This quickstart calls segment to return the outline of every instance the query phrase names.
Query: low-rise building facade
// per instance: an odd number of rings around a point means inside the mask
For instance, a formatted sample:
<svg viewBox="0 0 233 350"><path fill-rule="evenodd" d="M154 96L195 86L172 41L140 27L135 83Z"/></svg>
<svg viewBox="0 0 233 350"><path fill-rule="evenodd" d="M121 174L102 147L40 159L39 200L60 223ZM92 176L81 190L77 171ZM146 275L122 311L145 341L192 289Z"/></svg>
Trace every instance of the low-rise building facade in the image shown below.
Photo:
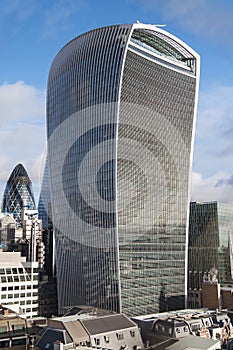
<svg viewBox="0 0 233 350"><path fill-rule="evenodd" d="M36 346L43 349L50 344L52 348L56 339L67 347L68 344L77 346L81 345L96 348L103 348L111 350L125 349L134 350L143 349L143 344L139 330L136 324L131 320L122 314L111 314L99 316L94 314L90 314L72 315L48 319L48 326Z"/></svg>
<svg viewBox="0 0 233 350"><path fill-rule="evenodd" d="M18 305L19 309L19 313L27 318L34 317L38 315L38 262L30 262L26 261L26 257L22 257L19 252L0 252L0 304L5 305L10 305L14 304Z"/></svg>

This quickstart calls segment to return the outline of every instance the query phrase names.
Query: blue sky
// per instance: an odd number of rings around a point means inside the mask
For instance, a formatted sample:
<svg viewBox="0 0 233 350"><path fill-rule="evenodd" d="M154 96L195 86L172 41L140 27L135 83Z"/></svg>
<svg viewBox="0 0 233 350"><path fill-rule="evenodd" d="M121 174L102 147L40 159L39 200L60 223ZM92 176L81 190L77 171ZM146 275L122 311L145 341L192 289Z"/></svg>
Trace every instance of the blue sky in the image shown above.
<svg viewBox="0 0 233 350"><path fill-rule="evenodd" d="M0 194L1 198L6 182L15 165L20 162L24 164L33 183L34 193L38 196L41 179L41 167L45 145L45 101L47 78L51 62L59 50L71 39L86 31L102 26L121 23L132 23L138 20L145 23L158 24L166 24L166 30L177 36L201 55L201 74L192 181L192 200L202 201L217 200L224 202L233 202L233 38L233 0L120 0L111 2L106 0L22 0L6 0L0 2L0 43L1 47L0 64Z"/></svg>

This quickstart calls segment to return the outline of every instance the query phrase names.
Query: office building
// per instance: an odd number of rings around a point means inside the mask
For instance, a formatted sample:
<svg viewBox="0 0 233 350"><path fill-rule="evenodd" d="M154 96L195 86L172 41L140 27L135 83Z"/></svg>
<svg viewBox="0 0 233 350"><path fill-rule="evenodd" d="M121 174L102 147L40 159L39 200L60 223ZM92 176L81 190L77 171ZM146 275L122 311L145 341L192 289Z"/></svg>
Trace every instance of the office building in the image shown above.
<svg viewBox="0 0 233 350"><path fill-rule="evenodd" d="M50 185L49 174L48 163L48 159L46 156L46 160L44 168L43 177L41 188L38 204L38 217L42 222L42 231L43 241L45 245L45 266L46 272L49 277L54 277L55 273L55 267L54 238L52 222L51 213L51 204Z"/></svg>
<svg viewBox="0 0 233 350"><path fill-rule="evenodd" d="M50 214L51 208L50 187L49 175L48 162L48 158L46 157L45 165L44 166L43 177L42 181L40 194L38 204L38 216L41 221L42 219L42 227L45 231L46 230L52 225L50 215L51 217L51 212Z"/></svg>
<svg viewBox="0 0 233 350"><path fill-rule="evenodd" d="M13 214L4 213L6 214L0 213L0 246L2 250L7 250L10 243L15 241L16 234L17 228L17 224L14 218L13 219Z"/></svg>
<svg viewBox="0 0 233 350"><path fill-rule="evenodd" d="M14 349L14 348L18 350L23 349L33 349L35 341L40 336L40 332L46 324L47 319L36 317L38 318L25 319L25 315L24 315L17 310L16 306L11 304L12 305L1 306L0 311L0 348L9 349Z"/></svg>
<svg viewBox="0 0 233 350"><path fill-rule="evenodd" d="M18 313L27 318L33 317L38 315L38 262L27 262L25 257L21 256L20 252L0 252L0 304L3 305L13 307L13 303L18 310Z"/></svg>
<svg viewBox="0 0 233 350"><path fill-rule="evenodd" d="M189 264L188 268L189 282L189 289L200 289L203 281L210 282L218 282L222 285L228 281L232 281L233 275L233 257L232 246L231 229L233 226L233 204L214 202L199 203L192 202L190 206L189 233Z"/></svg>
<svg viewBox="0 0 233 350"><path fill-rule="evenodd" d="M48 154L51 190L53 224L55 229L57 280L58 278L58 300L60 313L65 306L86 304L134 315L184 307L187 287L186 273L187 263L187 215L188 211L190 166L192 157L199 74L199 57L191 48L169 33L155 26L138 23L126 25L115 25L90 31L74 39L61 50L53 61L48 78L47 109Z"/></svg>
<svg viewBox="0 0 233 350"><path fill-rule="evenodd" d="M12 213L14 218L18 224L18 225L22 225L22 210L27 209L36 210L35 204L31 181L23 165L19 163L13 170L7 182L3 197L2 206L2 213Z"/></svg>
<svg viewBox="0 0 233 350"><path fill-rule="evenodd" d="M39 291L39 309L40 315L47 317L58 314L57 301L57 286L56 282L55 259L55 246L53 230L51 214L51 206L50 185L48 163L48 158L46 157L44 168L42 181L41 190L38 203L38 216L42 223L42 241L44 245L45 250L44 259L44 268L43 281L40 282Z"/></svg>
<svg viewBox="0 0 233 350"><path fill-rule="evenodd" d="M40 269L44 269L45 259L45 246L42 240L42 224L41 220L38 219L38 211L36 210L24 210L22 214L23 232L23 239L27 244L27 252L26 256L28 261L37 261Z"/></svg>

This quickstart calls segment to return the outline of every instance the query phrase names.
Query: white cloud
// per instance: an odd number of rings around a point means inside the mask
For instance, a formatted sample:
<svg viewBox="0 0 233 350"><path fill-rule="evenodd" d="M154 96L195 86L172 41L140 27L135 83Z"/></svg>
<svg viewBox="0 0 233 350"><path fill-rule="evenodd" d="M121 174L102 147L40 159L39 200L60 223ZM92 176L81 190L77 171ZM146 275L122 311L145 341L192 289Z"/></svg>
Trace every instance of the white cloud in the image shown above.
<svg viewBox="0 0 233 350"><path fill-rule="evenodd" d="M6 83L0 86L0 122L8 128L12 125L13 122L23 122L25 121L31 124L42 121L45 115L45 92L39 90L32 86L26 84L22 81L18 81L17 83L11 84Z"/></svg>
<svg viewBox="0 0 233 350"><path fill-rule="evenodd" d="M225 203L233 203L233 193L232 178L232 174L227 173L223 172L219 172L209 177L204 178L200 173L195 173L195 171L192 175L192 191L191 200L193 201L202 202L217 201Z"/></svg>
<svg viewBox="0 0 233 350"><path fill-rule="evenodd" d="M194 153L194 171L201 173L206 177L222 171L230 173L232 171L233 157L233 116L232 112L233 108L233 102L232 98L233 94L233 86L215 86L207 90L200 93L199 106L197 121L196 135Z"/></svg>
<svg viewBox="0 0 233 350"><path fill-rule="evenodd" d="M200 115L198 119L199 124L203 127L211 127L211 131L216 132L216 128L220 128L222 130L228 128L232 124L233 118L232 114L233 102L232 98L233 94L233 86L223 86L218 85L210 87L207 91L202 91L199 98L199 113Z"/></svg>
<svg viewBox="0 0 233 350"><path fill-rule="evenodd" d="M44 92L37 89L22 82L17 82L14 84L5 84L0 86L0 147L1 151L0 170L0 195L2 195L8 178L13 169L18 163L22 163L25 167L32 181L34 187L38 188L38 184L40 172L40 158L45 146L45 96Z"/></svg>
<svg viewBox="0 0 233 350"><path fill-rule="evenodd" d="M233 86L214 86L205 91L201 92L199 102L199 106L194 154L194 170L192 184L192 201L208 201L233 202L233 183L232 178L233 166L233 116L232 112L233 108Z"/></svg>

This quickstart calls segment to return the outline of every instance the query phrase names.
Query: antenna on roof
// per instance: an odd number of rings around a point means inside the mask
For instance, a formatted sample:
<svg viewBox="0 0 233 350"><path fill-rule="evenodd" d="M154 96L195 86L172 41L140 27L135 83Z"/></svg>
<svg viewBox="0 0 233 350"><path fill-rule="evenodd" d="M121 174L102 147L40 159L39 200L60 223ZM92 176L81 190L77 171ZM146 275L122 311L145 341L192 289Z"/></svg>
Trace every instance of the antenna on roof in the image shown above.
<svg viewBox="0 0 233 350"><path fill-rule="evenodd" d="M166 24L149 24L156 27L166 27ZM136 20L137 25L138 24L140 24L143 23L138 20Z"/></svg>

